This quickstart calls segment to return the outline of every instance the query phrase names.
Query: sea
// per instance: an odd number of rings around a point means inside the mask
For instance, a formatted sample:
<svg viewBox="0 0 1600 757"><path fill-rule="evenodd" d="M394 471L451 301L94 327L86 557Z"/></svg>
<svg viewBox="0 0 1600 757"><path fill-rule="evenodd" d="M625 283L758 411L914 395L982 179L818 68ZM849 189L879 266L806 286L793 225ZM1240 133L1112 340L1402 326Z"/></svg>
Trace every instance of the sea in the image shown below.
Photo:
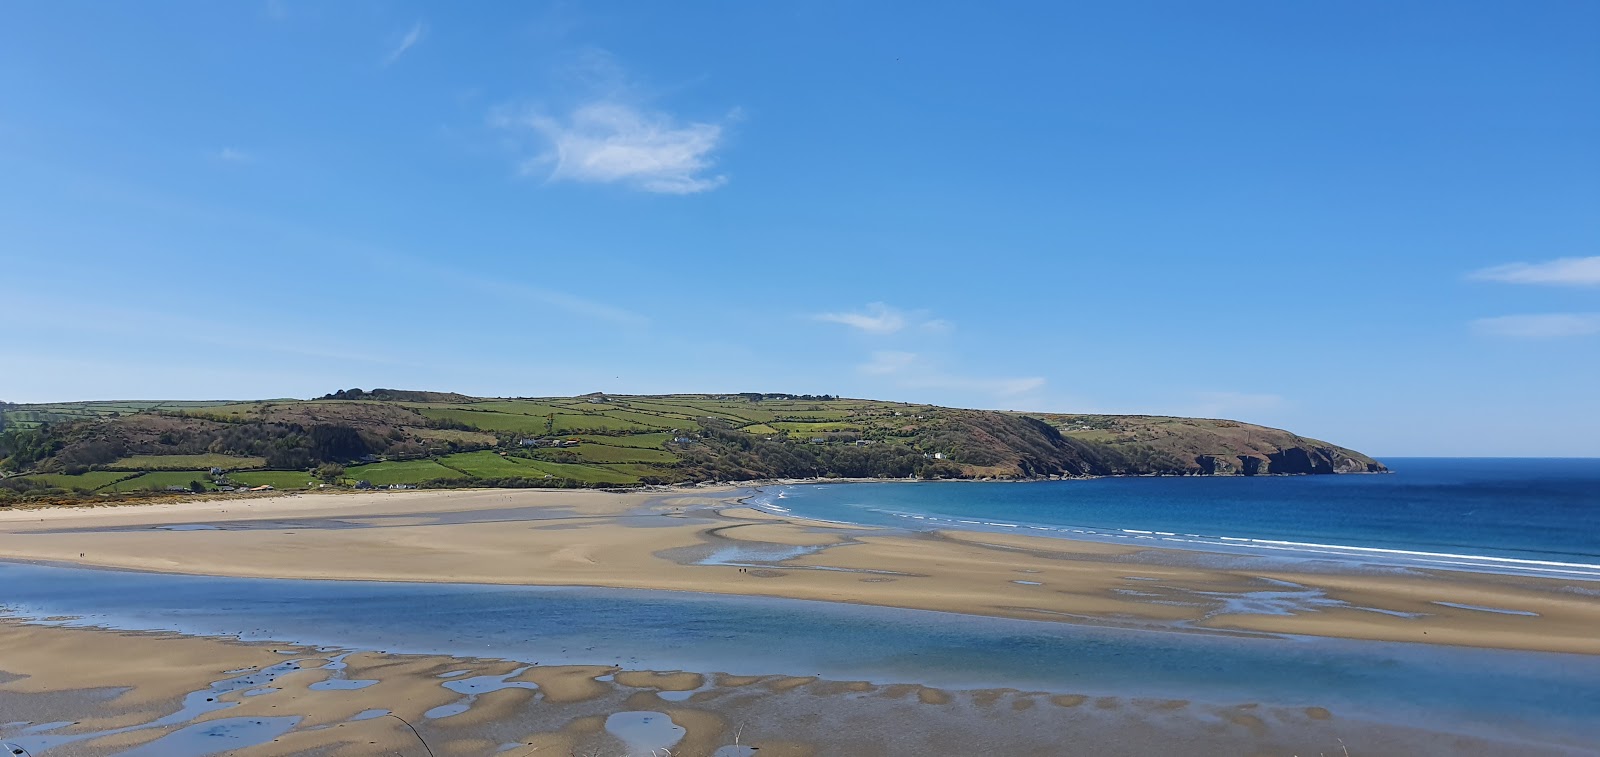
<svg viewBox="0 0 1600 757"><path fill-rule="evenodd" d="M1261 477L1135 477L1029 482L911 482L781 485L755 489L746 503L772 512L811 519L904 529L993 531L1279 557L1442 568L1600 580L1600 459L1397 458L1384 460L1392 473Z"/></svg>

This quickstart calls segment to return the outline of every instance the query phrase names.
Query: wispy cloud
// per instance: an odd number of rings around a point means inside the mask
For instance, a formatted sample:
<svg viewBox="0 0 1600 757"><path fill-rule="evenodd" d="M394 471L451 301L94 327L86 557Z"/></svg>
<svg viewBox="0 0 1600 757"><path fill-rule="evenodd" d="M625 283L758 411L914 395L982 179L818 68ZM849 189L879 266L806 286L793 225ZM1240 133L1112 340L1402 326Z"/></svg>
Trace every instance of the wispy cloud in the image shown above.
<svg viewBox="0 0 1600 757"><path fill-rule="evenodd" d="M389 66L395 63L426 36L427 28L422 22L418 21L412 25L408 31L401 38L398 43L384 59L383 66Z"/></svg>
<svg viewBox="0 0 1600 757"><path fill-rule="evenodd" d="M265 351L290 356L346 362L417 366L421 364L379 352L365 352L340 346L325 346L284 337L282 333L238 323L219 329L217 319L116 304L98 304L77 307L52 319L50 326L60 344L70 345L86 334L112 335L127 338L156 334L162 337L148 339L151 345L188 344L220 349ZM13 320L21 312L35 312L49 302L46 298L34 299L18 296L0 302L0 316Z"/></svg>
<svg viewBox="0 0 1600 757"><path fill-rule="evenodd" d="M882 335L896 334L911 326L929 332L947 332L953 327L949 321L929 317L926 311L904 311L880 302L873 302L856 311L838 311L812 315L813 320L842 324L869 334Z"/></svg>
<svg viewBox="0 0 1600 757"><path fill-rule="evenodd" d="M858 367L861 371L870 375L886 375L900 372L914 365L919 357L915 353L892 351L881 351L873 353L869 361Z"/></svg>
<svg viewBox="0 0 1600 757"><path fill-rule="evenodd" d="M223 147L214 153L214 158L225 163L241 164L254 162L255 158L253 155L241 149L233 147Z"/></svg>
<svg viewBox="0 0 1600 757"><path fill-rule="evenodd" d="M1277 409L1285 404L1285 399L1278 394L1222 391L1205 391L1196 393L1197 404L1185 410L1183 414L1196 417L1217 418L1256 413Z"/></svg>
<svg viewBox="0 0 1600 757"><path fill-rule="evenodd" d="M841 324L869 333L885 335L896 333L904 329L908 320L904 313L881 302L874 302L866 305L861 311L820 313L814 316L816 320Z"/></svg>
<svg viewBox="0 0 1600 757"><path fill-rule="evenodd" d="M1562 258L1540 263L1520 262L1486 268L1476 271L1469 275L1470 279L1508 283L1565 286L1600 286L1600 256L1575 258Z"/></svg>
<svg viewBox="0 0 1600 757"><path fill-rule="evenodd" d="M640 327L648 325L649 317L623 307L568 291L546 288L521 282L516 275L483 276L466 266L454 266L384 247L375 247L320 238L329 247L345 249L368 264L406 272L422 280L489 295L521 307L547 307L586 319L626 327Z"/></svg>
<svg viewBox="0 0 1600 757"><path fill-rule="evenodd" d="M1489 336L1524 339L1556 339L1600 334L1600 313L1553 313L1503 316L1479 319L1472 322L1473 329L1481 334Z"/></svg>
<svg viewBox="0 0 1600 757"><path fill-rule="evenodd" d="M527 111L517 116L497 115L491 121L502 127L532 130L546 146L545 152L519 166L524 175L546 174L551 181L623 185L647 192L684 195L708 191L726 185L727 175L710 173L715 165L713 154L723 142L724 130L721 124L701 122L681 123L668 114L649 111L613 100L601 100L582 105L562 119L536 111Z"/></svg>
<svg viewBox="0 0 1600 757"><path fill-rule="evenodd" d="M1049 382L1043 377L992 378L959 376L943 374L929 374L923 376L905 379L901 384L909 388L941 389L972 392L991 395L997 398L1006 399L1014 398L1031 393L1043 388Z"/></svg>
<svg viewBox="0 0 1600 757"><path fill-rule="evenodd" d="M892 378L895 384L903 388L948 390L983 394L1002 399L1014 398L1042 389L1048 381L1041 377L979 377L951 374L940 370L929 361L916 353L893 351L879 351L872 354L867 362L858 366L858 370L869 375Z"/></svg>

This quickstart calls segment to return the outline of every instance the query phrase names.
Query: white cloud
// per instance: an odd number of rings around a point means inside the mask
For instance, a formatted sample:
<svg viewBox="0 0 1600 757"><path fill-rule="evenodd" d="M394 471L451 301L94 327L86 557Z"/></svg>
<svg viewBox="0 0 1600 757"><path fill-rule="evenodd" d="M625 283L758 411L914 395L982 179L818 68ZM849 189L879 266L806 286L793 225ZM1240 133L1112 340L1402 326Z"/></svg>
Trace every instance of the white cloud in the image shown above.
<svg viewBox="0 0 1600 757"><path fill-rule="evenodd" d="M239 164L254 162L254 156L243 150L232 147L223 147L214 154L216 159L225 162Z"/></svg>
<svg viewBox="0 0 1600 757"><path fill-rule="evenodd" d="M908 319L904 313L881 302L874 302L866 305L861 312L839 312L818 314L813 317L817 320L842 324L871 334L893 334L905 328Z"/></svg>
<svg viewBox="0 0 1600 757"><path fill-rule="evenodd" d="M858 370L869 375L891 377L896 385L905 388L947 390L978 393L1003 398L1013 398L1038 390L1046 385L1046 379L1039 377L974 377L948 374L938 370L917 353L891 351L873 352L868 362L858 366Z"/></svg>
<svg viewBox="0 0 1600 757"><path fill-rule="evenodd" d="M383 65L388 66L396 62L413 47L423 39L427 31L427 27L419 20L410 28L400 40L395 48L384 59Z"/></svg>
<svg viewBox="0 0 1600 757"><path fill-rule="evenodd" d="M1556 313L1504 316L1479 319L1472 322L1473 329L1481 334L1492 336L1525 339L1550 339L1600 334L1600 313Z"/></svg>
<svg viewBox="0 0 1600 757"><path fill-rule="evenodd" d="M1578 258L1563 258L1540 263L1515 263L1485 268L1470 274L1471 279L1507 283L1570 286L1600 286L1600 256Z"/></svg>
<svg viewBox="0 0 1600 757"><path fill-rule="evenodd" d="M692 194L716 189L727 182L726 175L707 175L714 165L712 154L723 142L723 126L712 123L679 123L668 114L646 111L620 102L607 100L582 105L563 120L533 111L514 117L499 116L492 120L499 126L528 128L537 133L546 144L546 153L520 166L523 174L547 173L550 180L622 185L648 192L668 194Z"/></svg>

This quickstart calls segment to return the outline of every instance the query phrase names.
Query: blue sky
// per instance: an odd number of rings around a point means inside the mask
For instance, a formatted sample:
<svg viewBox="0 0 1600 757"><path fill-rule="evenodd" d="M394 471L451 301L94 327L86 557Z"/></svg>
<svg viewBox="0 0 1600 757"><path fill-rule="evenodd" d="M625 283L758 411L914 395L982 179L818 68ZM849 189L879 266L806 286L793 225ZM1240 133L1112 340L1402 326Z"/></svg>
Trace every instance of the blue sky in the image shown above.
<svg viewBox="0 0 1600 757"><path fill-rule="evenodd" d="M1600 5L1588 2L1494 3L772 3L438 4L274 0L256 3L11 3L0 7L0 278L0 400L313 396L346 386L426 388L490 395L711 391L815 392L1002 409L1200 414L1268 423L1380 454L1600 456L1600 45Z"/></svg>

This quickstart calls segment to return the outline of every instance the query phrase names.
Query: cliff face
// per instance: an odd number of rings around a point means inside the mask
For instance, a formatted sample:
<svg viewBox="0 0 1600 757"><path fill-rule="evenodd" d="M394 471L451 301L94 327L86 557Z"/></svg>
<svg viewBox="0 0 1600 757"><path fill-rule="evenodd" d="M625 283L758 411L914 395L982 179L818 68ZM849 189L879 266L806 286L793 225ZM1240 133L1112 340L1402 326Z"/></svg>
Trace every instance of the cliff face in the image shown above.
<svg viewBox="0 0 1600 757"><path fill-rule="evenodd" d="M1047 414L1037 416L1067 437L1104 449L1109 456L1127 458L1131 464L1118 466L1117 474L1158 473L1204 475L1297 475L1384 472L1388 469L1381 463L1359 452L1282 430L1233 421L1155 416L1124 416Z"/></svg>

